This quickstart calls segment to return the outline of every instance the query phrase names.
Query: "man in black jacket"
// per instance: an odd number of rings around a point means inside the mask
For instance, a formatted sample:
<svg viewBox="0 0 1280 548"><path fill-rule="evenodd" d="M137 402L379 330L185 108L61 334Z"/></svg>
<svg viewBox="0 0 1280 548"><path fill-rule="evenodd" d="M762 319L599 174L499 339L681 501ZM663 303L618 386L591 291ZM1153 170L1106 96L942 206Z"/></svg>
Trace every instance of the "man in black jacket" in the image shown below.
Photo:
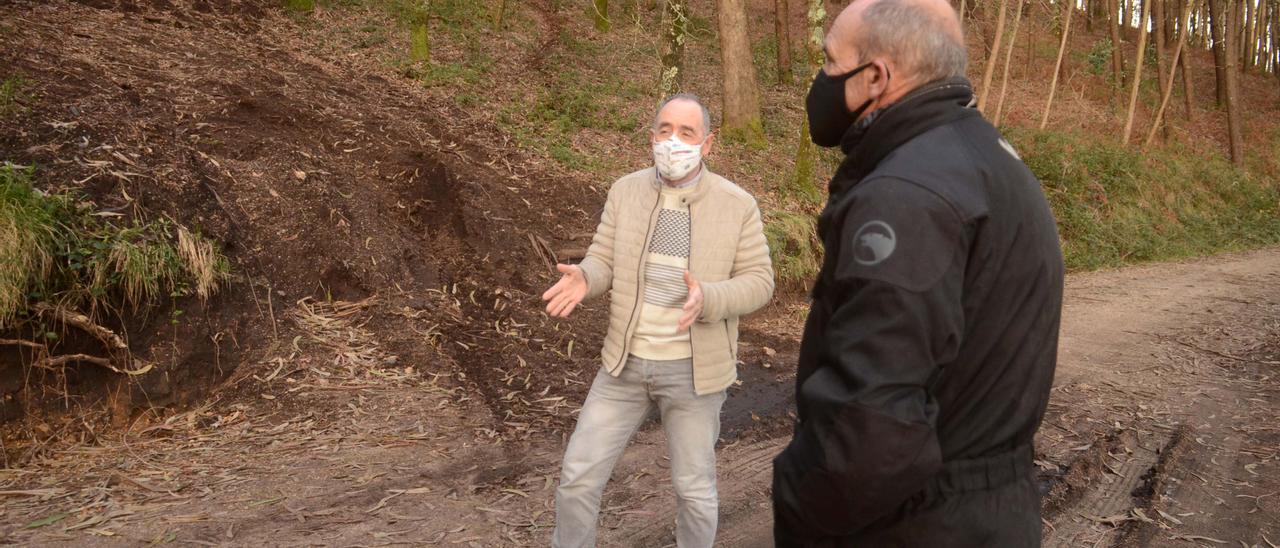
<svg viewBox="0 0 1280 548"><path fill-rule="evenodd" d="M775 542L782 546L1038 546L1041 538L1040 502L1034 476L1032 440L1045 411L1055 367L1064 270L1056 225L1038 181L996 129L971 107L973 92L964 76L967 57L959 19L946 0L857 0L838 16L825 41L827 59L806 100L812 140L820 146L840 146L847 156L829 185L830 197L818 223L826 254L817 282L801 348L796 390L799 421L793 441L774 461Z"/></svg>

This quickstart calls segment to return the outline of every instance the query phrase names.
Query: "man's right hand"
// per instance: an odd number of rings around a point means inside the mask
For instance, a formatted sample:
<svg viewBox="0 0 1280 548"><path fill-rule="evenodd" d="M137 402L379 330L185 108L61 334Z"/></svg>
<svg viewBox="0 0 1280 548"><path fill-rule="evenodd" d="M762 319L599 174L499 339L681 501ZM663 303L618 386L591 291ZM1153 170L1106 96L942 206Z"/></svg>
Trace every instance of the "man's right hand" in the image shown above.
<svg viewBox="0 0 1280 548"><path fill-rule="evenodd" d="M542 299L548 302L546 309L547 314L555 317L566 318L586 296L588 289L587 281L580 267L573 265L558 264L556 268L562 274L562 278L542 295Z"/></svg>

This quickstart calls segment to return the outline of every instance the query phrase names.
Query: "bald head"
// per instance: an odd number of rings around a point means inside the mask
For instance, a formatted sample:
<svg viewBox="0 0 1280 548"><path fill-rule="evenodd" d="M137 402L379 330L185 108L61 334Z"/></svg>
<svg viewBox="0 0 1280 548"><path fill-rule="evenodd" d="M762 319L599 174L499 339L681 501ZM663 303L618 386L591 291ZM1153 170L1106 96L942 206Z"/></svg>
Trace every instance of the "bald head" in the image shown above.
<svg viewBox="0 0 1280 548"><path fill-rule="evenodd" d="M947 0L854 0L834 21L826 41L829 62L841 57L854 57L838 65L854 65L882 58L897 71L894 76L917 85L944 78L964 76L967 65L967 50L964 42L962 26L956 13Z"/></svg>

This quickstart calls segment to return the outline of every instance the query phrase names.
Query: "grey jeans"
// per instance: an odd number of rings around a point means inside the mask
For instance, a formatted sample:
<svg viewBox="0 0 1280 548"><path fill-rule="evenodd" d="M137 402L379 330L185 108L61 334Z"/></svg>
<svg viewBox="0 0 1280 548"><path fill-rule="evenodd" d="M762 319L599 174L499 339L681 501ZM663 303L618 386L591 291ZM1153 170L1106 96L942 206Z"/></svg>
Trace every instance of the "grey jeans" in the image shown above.
<svg viewBox="0 0 1280 548"><path fill-rule="evenodd" d="M715 445L719 436L721 408L726 398L725 391L699 396L694 393L692 360L655 361L629 356L623 372L616 379L603 369L597 374L581 411L563 460L560 482L556 495L556 526L551 544L558 548L595 547L599 508L603 491L615 464L630 439L655 405L660 412L671 461L671 471L677 502L676 541L680 548L711 547L715 536L718 518Z"/></svg>

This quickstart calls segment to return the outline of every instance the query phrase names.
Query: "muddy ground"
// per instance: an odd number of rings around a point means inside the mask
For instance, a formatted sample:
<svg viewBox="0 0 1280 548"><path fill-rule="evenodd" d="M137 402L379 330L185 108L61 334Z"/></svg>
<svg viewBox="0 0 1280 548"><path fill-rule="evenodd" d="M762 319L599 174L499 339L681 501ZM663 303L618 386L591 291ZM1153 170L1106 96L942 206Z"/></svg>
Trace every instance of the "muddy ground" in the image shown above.
<svg viewBox="0 0 1280 548"><path fill-rule="evenodd" d="M128 430L103 429L91 375L70 370L34 399L0 355L0 386L6 398L0 491L0 542L27 545L394 545L546 545L559 455L596 363L603 306L590 306L565 323L543 317L536 295L552 280L547 259L584 243L578 235L592 230L606 182L586 182L539 167L463 111L434 101L386 67L358 57L313 56L308 34L263 2L97 1L0 3L0 63L33 84L18 116L0 120L0 152L6 160L37 167L41 187L80 189L96 207L147 217L165 214L224 243L238 275L233 284L209 303L178 301L163 306L190 311L180 323L166 316L103 318L159 369L139 385ZM1271 545L1280 541L1277 396L1280 374L1280 249L1070 278L1059 375L1038 446L1046 513L1046 545ZM730 390L721 452L722 540L728 546L767 545L769 461L787 439L802 299L786 295L744 324L741 384ZM605 498L603 544L650 547L669 543L673 504L660 429L648 426L623 458ZM22 415L9 404L43 405L41 415Z"/></svg>

